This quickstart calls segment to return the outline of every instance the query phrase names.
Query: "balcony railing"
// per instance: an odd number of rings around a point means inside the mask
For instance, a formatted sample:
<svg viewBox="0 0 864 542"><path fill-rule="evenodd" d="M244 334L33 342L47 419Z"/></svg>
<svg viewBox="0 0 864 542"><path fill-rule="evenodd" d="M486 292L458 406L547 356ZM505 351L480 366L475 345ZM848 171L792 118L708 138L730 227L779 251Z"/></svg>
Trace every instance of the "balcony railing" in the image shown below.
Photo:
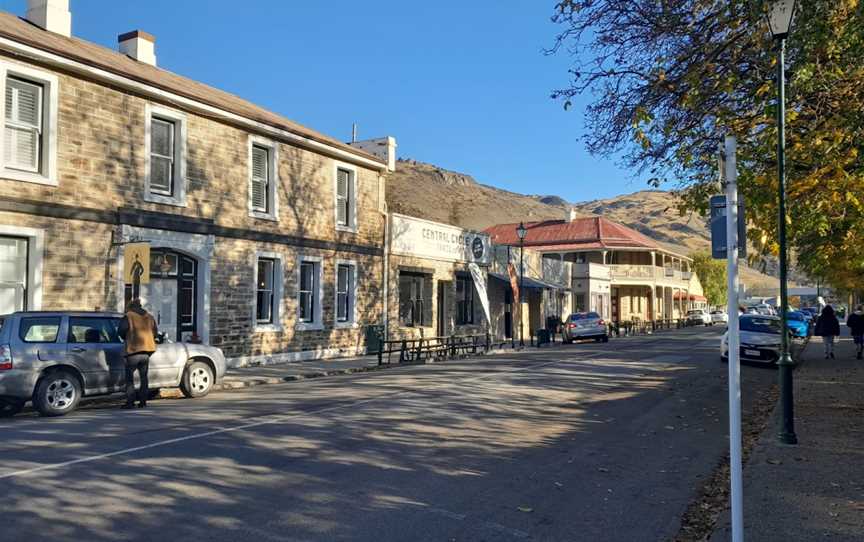
<svg viewBox="0 0 864 542"><path fill-rule="evenodd" d="M648 265L609 265L610 272L613 279L653 280L689 281L692 273L688 271L683 271L672 268L664 268Z"/></svg>

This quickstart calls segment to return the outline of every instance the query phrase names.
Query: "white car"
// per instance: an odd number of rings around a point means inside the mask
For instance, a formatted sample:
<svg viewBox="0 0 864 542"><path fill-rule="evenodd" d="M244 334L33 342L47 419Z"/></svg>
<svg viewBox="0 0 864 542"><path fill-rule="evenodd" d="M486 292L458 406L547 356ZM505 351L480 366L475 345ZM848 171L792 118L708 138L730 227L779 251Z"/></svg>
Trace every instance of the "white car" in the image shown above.
<svg viewBox="0 0 864 542"><path fill-rule="evenodd" d="M728 316L726 312L722 310L715 310L711 312L711 316L712 324L728 324Z"/></svg>
<svg viewBox="0 0 864 542"><path fill-rule="evenodd" d="M688 325L702 325L706 326L713 325L711 316L706 309L695 309L687 312L686 319Z"/></svg>
<svg viewBox="0 0 864 542"><path fill-rule="evenodd" d="M740 360L771 364L775 364L779 358L781 338L781 323L779 317L750 314L746 314L739 317ZM728 362L728 332L723 335L721 342L721 358L722 362Z"/></svg>

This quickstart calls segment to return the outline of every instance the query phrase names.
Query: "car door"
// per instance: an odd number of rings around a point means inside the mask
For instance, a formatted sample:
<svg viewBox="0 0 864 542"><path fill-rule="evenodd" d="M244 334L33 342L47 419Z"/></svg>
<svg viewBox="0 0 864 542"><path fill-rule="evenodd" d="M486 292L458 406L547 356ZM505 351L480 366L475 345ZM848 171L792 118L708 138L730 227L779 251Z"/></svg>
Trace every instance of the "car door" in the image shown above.
<svg viewBox="0 0 864 542"><path fill-rule="evenodd" d="M125 385L125 369L124 346L120 339L117 331L119 322L118 318L106 316L70 316L67 338L67 354L85 373L85 379L92 384L95 392L108 393L121 390Z"/></svg>

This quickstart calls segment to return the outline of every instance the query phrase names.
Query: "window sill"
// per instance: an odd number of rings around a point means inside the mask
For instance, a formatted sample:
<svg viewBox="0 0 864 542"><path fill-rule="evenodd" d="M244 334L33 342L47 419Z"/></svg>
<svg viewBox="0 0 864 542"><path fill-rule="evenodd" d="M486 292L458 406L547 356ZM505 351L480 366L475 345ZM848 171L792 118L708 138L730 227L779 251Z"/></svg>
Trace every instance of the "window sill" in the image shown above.
<svg viewBox="0 0 864 542"><path fill-rule="evenodd" d="M3 169L0 173L0 178L50 186L56 187L59 184L57 179L52 179L37 173L33 173L9 169Z"/></svg>
<svg viewBox="0 0 864 542"><path fill-rule="evenodd" d="M334 324L334 328L337 329L355 329L359 328L359 324L356 322L335 322Z"/></svg>
<svg viewBox="0 0 864 542"><path fill-rule="evenodd" d="M258 333L273 332L283 332L283 326L278 324L255 324L252 332Z"/></svg>
<svg viewBox="0 0 864 542"><path fill-rule="evenodd" d="M338 225L337 223L336 227L336 231L337 231L356 234L357 232L358 234L358 230L357 226L353 227L342 225Z"/></svg>
<svg viewBox="0 0 864 542"><path fill-rule="evenodd" d="M187 207L185 196L174 197L158 194L145 192L144 199L146 202L181 207Z"/></svg>
<svg viewBox="0 0 864 542"><path fill-rule="evenodd" d="M319 331L324 329L323 323L299 323L295 325L295 331Z"/></svg>
<svg viewBox="0 0 864 542"><path fill-rule="evenodd" d="M266 220L274 222L279 222L278 216L274 214L270 214L257 211L250 211L249 216L257 219Z"/></svg>

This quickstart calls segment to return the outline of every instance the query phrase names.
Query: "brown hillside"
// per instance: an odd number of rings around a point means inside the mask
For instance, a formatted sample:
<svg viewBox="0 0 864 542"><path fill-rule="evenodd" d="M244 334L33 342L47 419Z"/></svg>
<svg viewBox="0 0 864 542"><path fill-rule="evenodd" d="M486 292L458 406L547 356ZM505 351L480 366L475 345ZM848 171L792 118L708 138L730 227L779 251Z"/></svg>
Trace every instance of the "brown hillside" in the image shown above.
<svg viewBox="0 0 864 542"><path fill-rule="evenodd" d="M675 194L666 191L646 190L613 198L580 203L569 203L557 196L531 196L510 192L479 183L470 175L449 171L430 164L409 160L399 160L395 171L387 176L387 203L391 211L477 230L482 230L495 224L533 220L563 218L572 206L580 216L601 215L635 229L665 245L671 250L684 254L710 248L710 235L706 220L695 213L682 216L677 212ZM775 280L752 269L744 268L741 273L745 283L752 286L772 284Z"/></svg>

